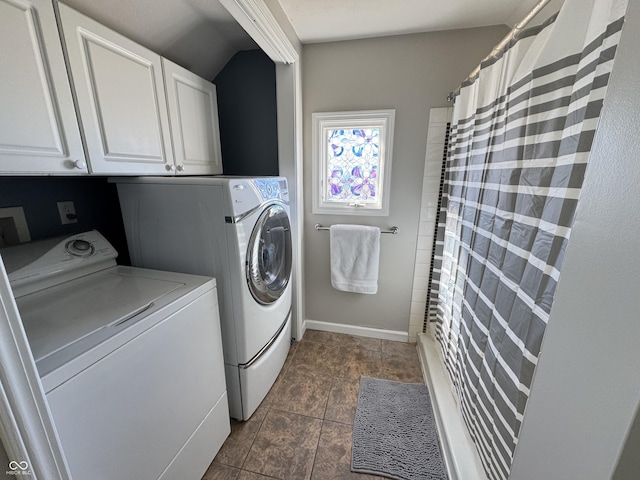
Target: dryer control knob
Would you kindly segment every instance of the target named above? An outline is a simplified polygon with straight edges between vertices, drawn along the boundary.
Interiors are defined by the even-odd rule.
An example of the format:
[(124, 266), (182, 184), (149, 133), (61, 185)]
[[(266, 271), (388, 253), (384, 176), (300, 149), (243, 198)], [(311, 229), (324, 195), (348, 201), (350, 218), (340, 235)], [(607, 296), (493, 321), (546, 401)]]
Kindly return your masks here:
[(91, 246), (92, 245), (88, 242), (84, 240), (75, 240), (72, 245), (73, 248), (78, 250), (81, 251), (86, 251), (90, 250)]
[(85, 240), (80, 239), (76, 239), (71, 241), (66, 244), (66, 248), (67, 252), (75, 256), (83, 257), (92, 255), (94, 253), (94, 249), (93, 245), (89, 242)]

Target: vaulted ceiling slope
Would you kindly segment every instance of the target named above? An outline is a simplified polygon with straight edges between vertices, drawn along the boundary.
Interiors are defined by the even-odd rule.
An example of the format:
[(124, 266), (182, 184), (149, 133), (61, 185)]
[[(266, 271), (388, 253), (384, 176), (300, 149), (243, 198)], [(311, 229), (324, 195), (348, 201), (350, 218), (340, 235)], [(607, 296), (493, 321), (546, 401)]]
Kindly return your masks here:
[[(238, 51), (258, 48), (256, 44), (217, 0), (61, 0), (67, 5), (205, 78), (212, 80), (232, 56)], [(539, 0), (268, 0), (268, 4), (278, 1), (302, 43), (323, 42), (504, 24), (512, 26), (526, 15)], [(537, 17), (542, 20), (557, 10), (564, 0), (551, 0), (550, 5)]]
[(207, 79), (212, 80), (232, 56), (239, 51), (258, 48), (256, 44), (217, 0), (110, 0), (106, 1), (84, 0), (62, 0), (65, 4), (180, 65)]

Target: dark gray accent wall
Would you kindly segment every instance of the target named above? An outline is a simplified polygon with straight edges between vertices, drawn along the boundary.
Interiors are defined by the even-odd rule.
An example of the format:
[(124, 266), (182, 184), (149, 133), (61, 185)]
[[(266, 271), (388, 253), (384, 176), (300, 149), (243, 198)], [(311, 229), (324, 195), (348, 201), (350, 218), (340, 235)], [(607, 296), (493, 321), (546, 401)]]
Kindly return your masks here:
[(275, 64), (262, 50), (239, 51), (225, 66), (214, 80), (217, 90), (221, 145), (224, 175), (258, 176), (279, 175), (278, 160)]
[[(22, 206), (32, 240), (38, 240), (57, 236), (70, 235), (94, 229), (103, 234), (119, 253), (118, 264), (129, 264), (129, 257), (117, 192), (115, 184), (109, 184), (106, 177), (0, 177), (0, 208)], [(58, 201), (74, 201), (78, 222), (74, 224), (61, 225), (57, 205)]]

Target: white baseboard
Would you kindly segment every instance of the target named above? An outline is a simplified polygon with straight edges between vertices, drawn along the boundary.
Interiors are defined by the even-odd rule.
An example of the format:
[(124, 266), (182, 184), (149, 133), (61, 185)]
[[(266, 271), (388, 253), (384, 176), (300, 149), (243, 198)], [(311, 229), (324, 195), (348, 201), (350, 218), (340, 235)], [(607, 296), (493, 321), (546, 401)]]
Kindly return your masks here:
[(437, 343), (429, 334), (418, 333), (417, 347), (421, 365), (430, 396), (449, 480), (487, 480), (481, 461), (466, 427), (451, 388), (449, 378), (440, 359)]
[(348, 334), (366, 337), (390, 340), (402, 342), (408, 342), (408, 332), (395, 331), (366, 327), (334, 323), (318, 321), (306, 319), (303, 325), (302, 337), (306, 329), (310, 329), (338, 333)]

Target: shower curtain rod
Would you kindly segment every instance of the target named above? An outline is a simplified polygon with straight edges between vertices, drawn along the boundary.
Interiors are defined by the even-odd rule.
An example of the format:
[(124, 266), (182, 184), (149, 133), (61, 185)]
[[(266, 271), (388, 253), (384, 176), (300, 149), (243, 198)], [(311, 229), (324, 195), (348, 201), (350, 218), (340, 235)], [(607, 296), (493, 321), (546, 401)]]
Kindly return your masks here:
[[(514, 26), (511, 30), (492, 50), (476, 67), (466, 78), (462, 83), (464, 83), (477, 75), (483, 63), (496, 57), (508, 43), (528, 25), (533, 19), (551, 0), (540, 0), (524, 18)], [(456, 93), (460, 87), (448, 95), (447, 101), (452, 102)]]

